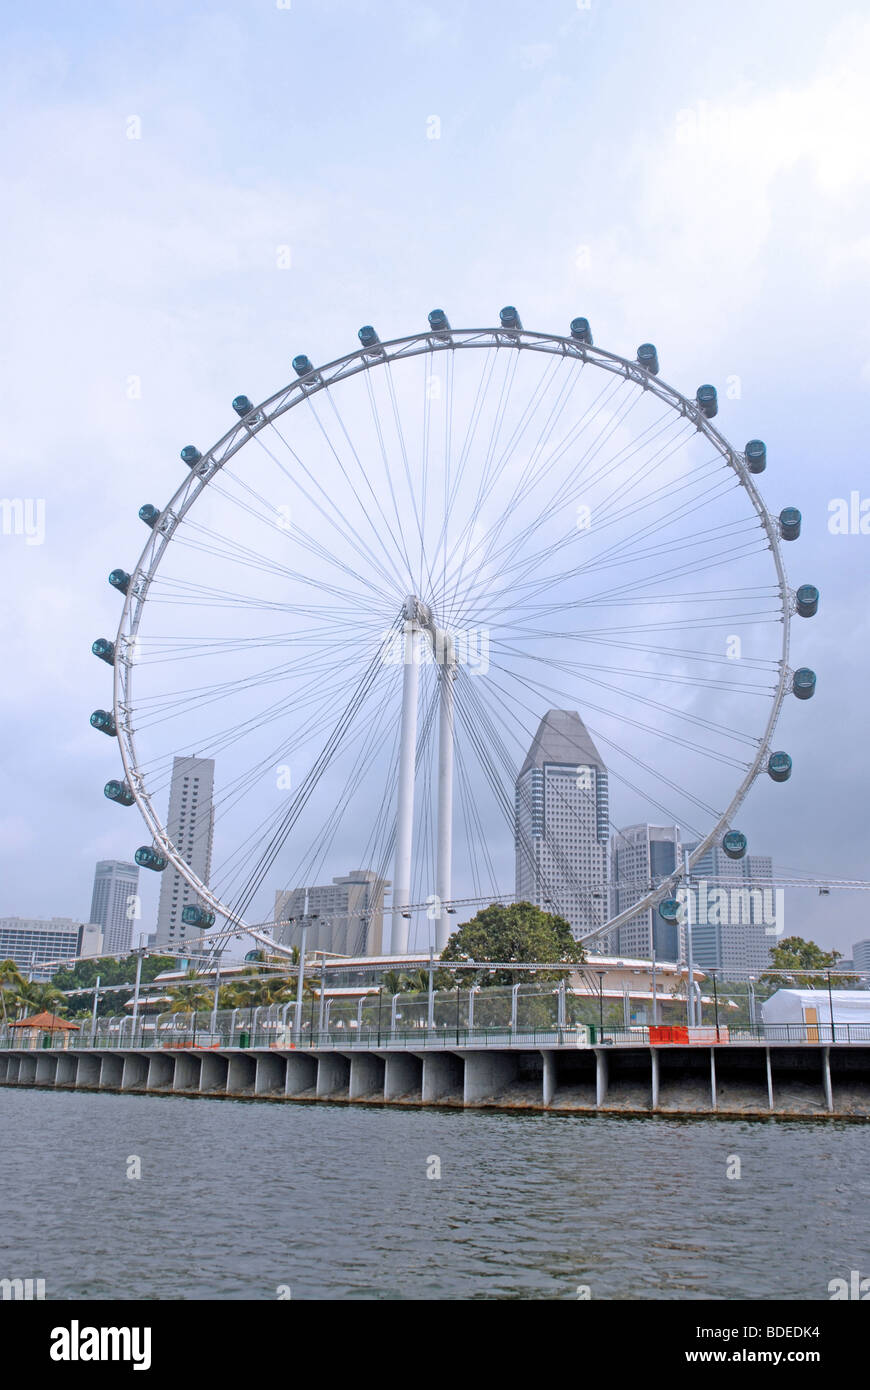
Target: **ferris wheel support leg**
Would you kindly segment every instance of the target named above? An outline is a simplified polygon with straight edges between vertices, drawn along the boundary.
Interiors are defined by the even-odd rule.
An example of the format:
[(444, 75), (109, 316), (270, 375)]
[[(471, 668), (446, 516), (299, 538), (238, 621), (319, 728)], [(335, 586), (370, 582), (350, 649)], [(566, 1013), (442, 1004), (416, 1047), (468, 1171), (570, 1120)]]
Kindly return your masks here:
[(453, 794), (455, 671), (455, 663), (446, 656), (440, 670), (438, 792), (437, 882), (436, 889), (440, 911), (436, 934), (436, 950), (440, 954), (446, 945), (450, 932), (450, 915), (446, 907), (452, 896), (452, 846)]
[(410, 902), (418, 703), (419, 671), (419, 627), (414, 623), (406, 622), (404, 628), (403, 662), (403, 689), (398, 780), (397, 828), (392, 898), (391, 954), (408, 954), (409, 919), (403, 916)]

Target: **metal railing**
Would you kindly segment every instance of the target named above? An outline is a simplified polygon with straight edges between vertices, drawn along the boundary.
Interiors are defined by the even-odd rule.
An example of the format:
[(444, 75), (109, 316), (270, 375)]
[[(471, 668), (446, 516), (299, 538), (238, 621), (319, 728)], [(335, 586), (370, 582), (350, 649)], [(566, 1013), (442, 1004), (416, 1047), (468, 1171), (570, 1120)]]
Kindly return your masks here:
[[(645, 1046), (651, 1042), (648, 1026), (614, 1027), (597, 1025), (468, 1027), (440, 1021), (431, 1026), (425, 1021), (402, 1027), (365, 1021), (359, 1026), (345, 1022), (322, 1029), (304, 1022), (297, 1033), (285, 1017), (251, 1018), (220, 1016), (214, 1029), (208, 1015), (194, 1027), (187, 1015), (172, 1015), (170, 1024), (154, 1018), (139, 1019), (134, 1028), (132, 1018), (105, 1019), (95, 1031), (85, 1025), (78, 1034), (42, 1033), (20, 1037), (16, 1030), (0, 1029), (0, 1050), (59, 1048), (75, 1052), (87, 1050), (215, 1049), (221, 1048), (373, 1050), (472, 1047), (521, 1048), (526, 1047)], [(777, 1024), (737, 1027), (711, 1024), (670, 1040), (652, 1039), (657, 1046), (760, 1044), (870, 1045), (870, 1024), (835, 1024)]]

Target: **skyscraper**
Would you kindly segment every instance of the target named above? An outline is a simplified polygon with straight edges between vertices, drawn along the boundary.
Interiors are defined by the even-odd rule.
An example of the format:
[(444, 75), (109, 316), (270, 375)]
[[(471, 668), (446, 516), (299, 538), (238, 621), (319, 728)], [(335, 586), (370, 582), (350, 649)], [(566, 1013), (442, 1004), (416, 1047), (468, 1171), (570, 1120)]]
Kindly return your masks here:
[(99, 861), (96, 865), (93, 887), (90, 917), (90, 922), (100, 924), (103, 932), (103, 951), (108, 955), (128, 952), (133, 943), (133, 927), (139, 917), (138, 886), (139, 868), (134, 864), (121, 861)]
[(607, 770), (577, 711), (550, 710), (543, 718), (516, 781), (515, 810), (516, 896), (567, 919), (576, 937), (604, 924), (607, 918), (608, 898), (607, 884), (609, 824)]
[(320, 950), (348, 956), (381, 955), (383, 948), (383, 923), (384, 895), (389, 883), (371, 871), (359, 869), (333, 879), (331, 884), (300, 887), (276, 894), (275, 921), (288, 924), (279, 929), (275, 939), (287, 945), (299, 945), (301, 940), (301, 918), (307, 911), (306, 951)]
[[(638, 824), (614, 833), (612, 844), (612, 886), (611, 911), (614, 916), (631, 907), (651, 886), (660, 883), (674, 871), (681, 853), (679, 827)], [(621, 955), (650, 959), (654, 945), (657, 960), (680, 960), (680, 935), (679, 926), (666, 923), (656, 909), (648, 909), (630, 920), (614, 933), (616, 940), (609, 943), (611, 949)]]
[[(692, 926), (693, 962), (702, 969), (719, 969), (727, 975), (729, 971), (761, 971), (770, 966), (770, 950), (777, 942), (773, 923), (764, 909), (772, 905), (772, 860), (770, 856), (748, 855), (738, 860), (730, 859), (718, 845), (707, 850), (692, 869), (692, 882), (696, 887), (698, 908)], [(716, 888), (726, 889), (728, 897), (715, 911), (707, 905)], [(684, 848), (692, 853), (696, 844), (688, 844)]]
[[(203, 883), (208, 884), (210, 875), (214, 824), (213, 798), (215, 765), (213, 760), (187, 756), (174, 758), (166, 829), (170, 839), (183, 858)], [(182, 923), (182, 909), (186, 904), (196, 905), (196, 894), (177, 870), (170, 866), (162, 873), (157, 924), (157, 946), (178, 946), (188, 937), (200, 937), (202, 929)]]

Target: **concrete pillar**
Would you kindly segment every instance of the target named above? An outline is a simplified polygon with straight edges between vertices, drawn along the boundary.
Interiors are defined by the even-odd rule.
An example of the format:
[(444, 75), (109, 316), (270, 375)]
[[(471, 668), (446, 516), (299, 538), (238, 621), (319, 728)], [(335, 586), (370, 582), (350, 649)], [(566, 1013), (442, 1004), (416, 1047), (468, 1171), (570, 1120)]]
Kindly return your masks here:
[(217, 1051), (203, 1051), (201, 1064), (199, 1093), (222, 1094), (227, 1090), (228, 1058)]
[(542, 1050), (543, 1066), (543, 1093), (542, 1100), (544, 1106), (549, 1106), (553, 1100), (556, 1088), (556, 1058), (554, 1052)]
[(285, 1091), (285, 1077), (286, 1069), (283, 1056), (273, 1052), (269, 1053), (259, 1052), (256, 1055), (255, 1094), (261, 1095), (276, 1094), (283, 1095)]
[(385, 1060), (384, 1099), (389, 1100), (405, 1097), (418, 1100), (422, 1100), (422, 1085), (423, 1065), (419, 1058), (410, 1054), (397, 1052), (387, 1054)]
[(227, 1093), (239, 1095), (253, 1094), (256, 1078), (256, 1057), (246, 1051), (234, 1051), (229, 1054), (228, 1060)]
[(99, 1089), (121, 1090), (124, 1062), (124, 1054), (116, 1051), (103, 1053), (100, 1059)]
[(516, 1058), (509, 1052), (483, 1050), (464, 1053), (464, 1072), (463, 1103), (468, 1105), (495, 1098), (511, 1084), (517, 1072)]
[(317, 1079), (317, 1058), (310, 1053), (294, 1051), (286, 1054), (285, 1096), (292, 1096), (316, 1089)]
[(771, 1059), (770, 1048), (765, 1048), (766, 1060), (766, 1074), (768, 1094), (768, 1103), (770, 1112), (774, 1110), (774, 1096)]
[(147, 1077), (147, 1090), (174, 1090), (175, 1053), (171, 1051), (155, 1051), (149, 1055), (149, 1061)]
[(32, 1053), (20, 1055), (18, 1078), (18, 1083), (22, 1085), (33, 1085), (36, 1077), (37, 1057)]
[(124, 1056), (121, 1086), (122, 1090), (145, 1090), (148, 1074), (148, 1057), (138, 1053), (129, 1053)]
[(424, 1103), (432, 1103), (449, 1095), (463, 1096), (464, 1092), (464, 1069), (462, 1059), (454, 1053), (434, 1051), (423, 1055), (422, 1086), (422, 1099)]
[(341, 1054), (328, 1052), (319, 1054), (317, 1058), (318, 1065), (317, 1070), (316, 1093), (318, 1097), (332, 1096), (349, 1090), (350, 1078), (350, 1061)]
[(101, 1058), (99, 1052), (84, 1052), (79, 1054), (76, 1082), (77, 1088), (88, 1087), (98, 1087), (100, 1082)]
[(75, 1052), (65, 1051), (59, 1055), (57, 1072), (55, 1085), (60, 1086), (75, 1086), (77, 1081), (78, 1056)]
[(53, 1086), (56, 1080), (57, 1064), (57, 1056), (50, 1051), (43, 1051), (38, 1055), (37, 1060), (35, 1078), (35, 1084), (42, 1086)]
[(656, 1046), (650, 1046), (651, 1066), (651, 1106), (653, 1110), (657, 1109), (659, 1104), (660, 1064), (659, 1050)]
[(828, 1111), (833, 1113), (834, 1107), (830, 1066), (830, 1048), (826, 1046), (821, 1049), (822, 1053), (822, 1063), (824, 1087), (825, 1098)]
[(177, 1050), (175, 1054), (175, 1068), (172, 1085), (173, 1091), (198, 1091), (200, 1082), (200, 1057), (185, 1050)]
[(600, 1107), (606, 1098), (608, 1086), (608, 1061), (607, 1054), (601, 1049), (596, 1049), (596, 1106)]
[(349, 1098), (353, 1100), (366, 1096), (376, 1096), (383, 1099), (385, 1087), (385, 1067), (383, 1058), (370, 1053), (352, 1054), (350, 1061)]

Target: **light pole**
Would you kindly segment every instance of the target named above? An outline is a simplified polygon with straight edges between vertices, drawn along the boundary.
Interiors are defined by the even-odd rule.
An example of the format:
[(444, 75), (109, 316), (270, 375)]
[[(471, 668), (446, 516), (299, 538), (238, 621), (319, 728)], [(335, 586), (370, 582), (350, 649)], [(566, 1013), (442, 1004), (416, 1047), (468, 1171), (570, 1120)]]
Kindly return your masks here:
[(219, 952), (216, 955), (216, 963), (214, 993), (214, 999), (211, 1022), (211, 1030), (212, 1036), (217, 1032), (217, 1018), (219, 999), (220, 977), (220, 964), (221, 956)]
[(598, 969), (597, 973), (599, 980), (599, 1025), (600, 1035), (603, 1039), (603, 982), (606, 972)]
[(836, 1041), (835, 1033), (834, 1014), (831, 981), (831, 974), (829, 969), (827, 972), (827, 984), (829, 1000), (829, 1004), (831, 1027), (831, 1039), (832, 1043)]
[(694, 970), (693, 963), (692, 938), (692, 917), (691, 894), (689, 866), (689, 853), (687, 849), (684, 853), (684, 882), (686, 909), (686, 931), (688, 980), (687, 987), (687, 1023), (689, 1027), (693, 1027), (695, 1022)]
[(714, 1003), (716, 1035), (717, 1043), (720, 1039), (719, 1026), (718, 999), (716, 973), (717, 967), (710, 970), (713, 980)]

